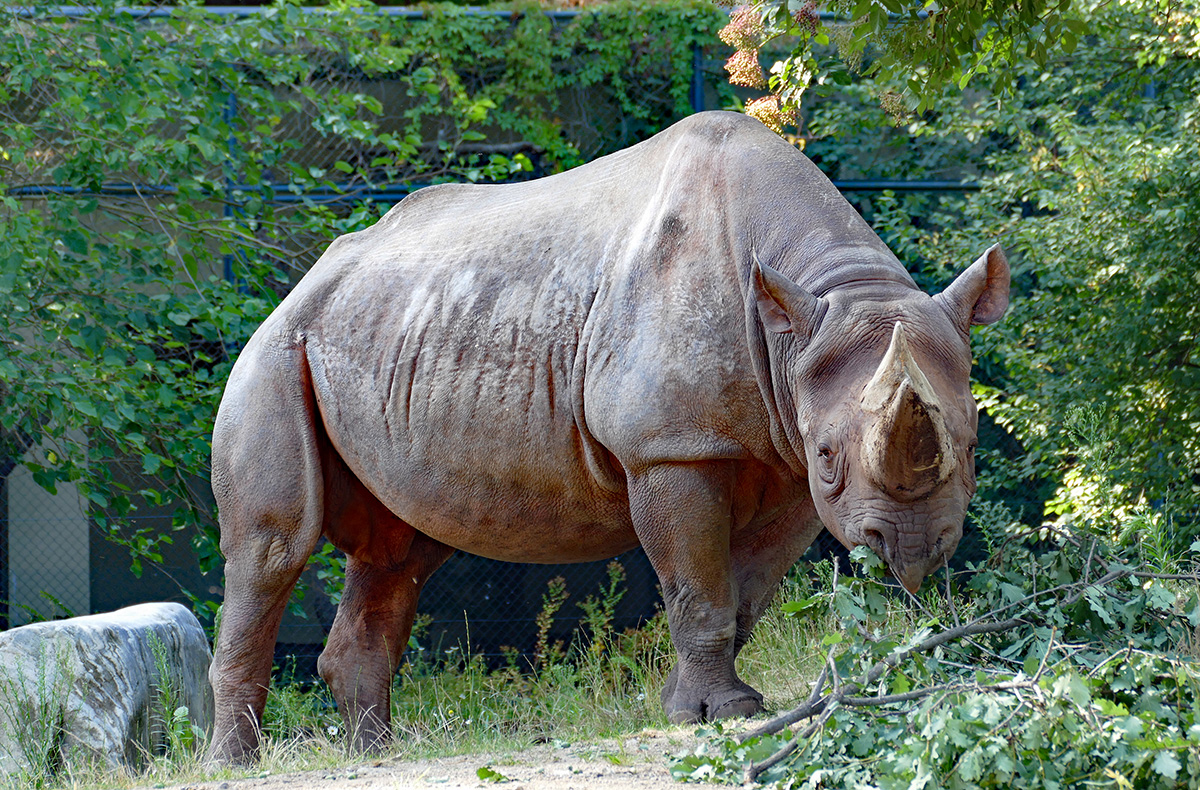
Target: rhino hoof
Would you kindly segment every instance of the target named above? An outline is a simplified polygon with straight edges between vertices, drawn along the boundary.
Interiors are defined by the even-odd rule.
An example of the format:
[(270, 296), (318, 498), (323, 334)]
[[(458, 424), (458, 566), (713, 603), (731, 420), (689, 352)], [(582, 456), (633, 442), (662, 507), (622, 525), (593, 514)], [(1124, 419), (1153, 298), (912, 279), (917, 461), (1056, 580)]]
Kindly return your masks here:
[(708, 696), (702, 700), (689, 700), (672, 705), (667, 704), (667, 718), (671, 724), (694, 724), (719, 719), (737, 717), (749, 717), (760, 713), (763, 709), (761, 694), (743, 683), (741, 687)]
[(758, 692), (748, 695), (743, 692), (738, 692), (739, 696), (720, 702), (710, 707), (708, 718), (712, 720), (737, 717), (749, 718), (763, 711), (762, 696)]

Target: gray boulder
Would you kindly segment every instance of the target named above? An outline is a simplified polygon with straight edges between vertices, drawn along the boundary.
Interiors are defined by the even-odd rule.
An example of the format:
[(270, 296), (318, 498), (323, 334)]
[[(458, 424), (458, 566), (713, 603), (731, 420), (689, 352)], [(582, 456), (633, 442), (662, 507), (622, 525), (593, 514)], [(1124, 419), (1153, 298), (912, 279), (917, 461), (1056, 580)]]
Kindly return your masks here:
[(199, 745), (210, 728), (213, 714), (212, 692), (207, 677), (211, 654), (205, 633), (192, 612), (175, 603), (149, 603), (102, 614), (28, 625), (0, 633), (0, 776), (22, 774), (33, 776), (82, 761), (106, 768), (137, 767), (168, 748)]

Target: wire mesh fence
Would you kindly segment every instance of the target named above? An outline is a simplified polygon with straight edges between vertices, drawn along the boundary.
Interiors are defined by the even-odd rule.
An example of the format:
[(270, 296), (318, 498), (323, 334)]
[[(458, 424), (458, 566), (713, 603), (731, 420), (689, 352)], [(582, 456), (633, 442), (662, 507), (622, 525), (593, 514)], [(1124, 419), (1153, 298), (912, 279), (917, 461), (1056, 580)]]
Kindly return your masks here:
[[(730, 99), (714, 29), (681, 43), (650, 32), (631, 36), (623, 66), (611, 67), (589, 46), (608, 30), (588, 15), (549, 13), (547, 36), (574, 36), (572, 48), (542, 88), (536, 112), (553, 115), (556, 138), (523, 134), (518, 108), (492, 107), (494, 122), (478, 135), (464, 135), (457, 116), (432, 111), (417, 95), (424, 91), (469, 113), (471, 96), (510, 73), (504, 62), (524, 31), (512, 14), (462, 11), (473, 22), (454, 28), (473, 43), (458, 48), (450, 82), (462, 93), (449, 97), (445, 74), (419, 52), (424, 46), (451, 59), (432, 22), (406, 10), (391, 10), (385, 31), (373, 40), (417, 51), (393, 72), (366, 71), (350, 45), (314, 20), (298, 22), (307, 31), (298, 46), (276, 48), (296, 65), (286, 83), (254, 78), (250, 66), (236, 66), (239, 84), (197, 74), (193, 88), (207, 97), (195, 104), (196, 116), (161, 117), (152, 125), (155, 137), (197, 147), (221, 147), (195, 177), (212, 188), (196, 198), (214, 227), (242, 241), (221, 246), (224, 275), (235, 281), (250, 256), (278, 267), (277, 294), (282, 296), (315, 260), (339, 222), (363, 205), (387, 206), (428, 182), (477, 177), (476, 170), (496, 158), (527, 163), (510, 174), (515, 179), (537, 177), (636, 143), (690, 112), (720, 107)], [(139, 531), (169, 533), (175, 528), (171, 512), (145, 505), (125, 521), (126, 543), (116, 539), (105, 513), (67, 483), (50, 494), (23, 465), (40, 449), (21, 447), (8, 453), (0, 477), (0, 628), (33, 620), (107, 610), (147, 600), (219, 601), (221, 590), (219, 569), (202, 574), (194, 551), (203, 536), (179, 532), (139, 574), (130, 567)], [(502, 563), (458, 553), (435, 574), (422, 595), (419, 649), (433, 653), (466, 650), (492, 656), (531, 652), (538, 633), (533, 625), (551, 581), (562, 576), (569, 596), (548, 637), (568, 642), (580, 622), (579, 602), (601, 594), (611, 580), (608, 561), (567, 566)], [(43, 133), (38, 156), (25, 158), (3, 176), (9, 194), (31, 202), (82, 195), (132, 222), (154, 217), (155, 203), (181, 200), (180, 184), (140, 182), (136, 165), (124, 161), (94, 185), (63, 184), (58, 178), (67, 160), (53, 123), (39, 125), (63, 99), (61, 84), (34, 78), (1, 107), (6, 120)], [(307, 591), (284, 620), (278, 649), (298, 676), (310, 676), (336, 607), (314, 567), (301, 580)], [(660, 602), (656, 578), (643, 552), (619, 556), (624, 593), (612, 624), (620, 631), (654, 615)], [(974, 188), (957, 182), (908, 183), (893, 181), (840, 184), (849, 199), (883, 189), (941, 192)], [(10, 42), (31, 24), (55, 25), (66, 45), (76, 16), (65, 12), (52, 19), (28, 18), (9, 25)], [(980, 558), (986, 544), (969, 523), (958, 560)], [(170, 12), (146, 12), (139, 24), (158, 25), (171, 42)], [(289, 111), (263, 118), (266, 94), (286, 95)], [(810, 560), (842, 550), (825, 534), (808, 554)], [(334, 96), (354, 97), (339, 114), (320, 110)], [(248, 168), (264, 169), (265, 177), (251, 186), (245, 182)], [(319, 228), (308, 221), (314, 212), (327, 212), (330, 221)], [(242, 10), (226, 22), (243, 25), (255, 12)], [(351, 134), (353, 125), (370, 119), (371, 134)], [(395, 139), (411, 138), (404, 157), (397, 157)], [(269, 126), (263, 137), (248, 137), (243, 130)], [(1027, 507), (1040, 514), (1042, 502), (1030, 501)]]

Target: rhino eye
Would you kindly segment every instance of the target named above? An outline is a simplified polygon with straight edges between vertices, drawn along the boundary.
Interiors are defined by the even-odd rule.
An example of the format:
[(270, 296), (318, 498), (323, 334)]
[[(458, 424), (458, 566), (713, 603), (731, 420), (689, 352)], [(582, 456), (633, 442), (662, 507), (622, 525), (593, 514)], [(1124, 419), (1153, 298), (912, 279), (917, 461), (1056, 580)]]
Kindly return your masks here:
[(818, 478), (824, 483), (826, 496), (832, 500), (837, 498), (845, 488), (845, 462), (839, 462), (839, 457), (833, 446), (826, 442), (820, 442), (816, 448), (816, 452), (822, 463), (818, 464), (817, 473)]

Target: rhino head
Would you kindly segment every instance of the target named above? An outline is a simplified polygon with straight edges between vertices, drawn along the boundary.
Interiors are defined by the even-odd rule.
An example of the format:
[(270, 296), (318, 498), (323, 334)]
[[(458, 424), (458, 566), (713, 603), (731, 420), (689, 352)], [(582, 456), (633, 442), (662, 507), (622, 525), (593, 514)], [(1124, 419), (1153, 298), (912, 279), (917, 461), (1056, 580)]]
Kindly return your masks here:
[(868, 545), (885, 561), (895, 577), (912, 592), (953, 554), (961, 537), (967, 507), (976, 487), (974, 460), (979, 415), (969, 385), (971, 359), (969, 326), (994, 323), (1008, 306), (1009, 268), (1002, 250), (996, 244), (937, 297), (895, 283), (866, 281), (816, 297), (769, 267), (754, 261), (752, 287), (766, 342), (777, 424), (796, 463), (806, 468), (812, 496), (823, 523), (847, 548)]

